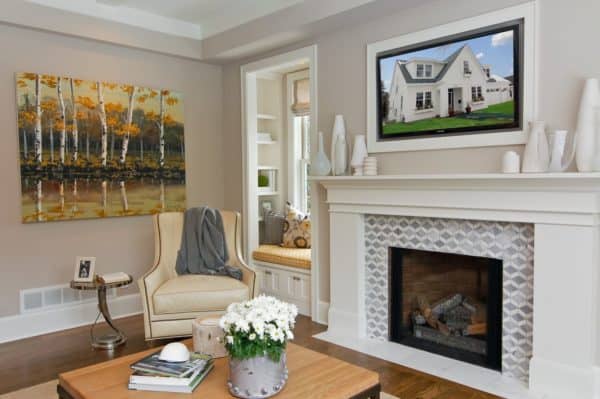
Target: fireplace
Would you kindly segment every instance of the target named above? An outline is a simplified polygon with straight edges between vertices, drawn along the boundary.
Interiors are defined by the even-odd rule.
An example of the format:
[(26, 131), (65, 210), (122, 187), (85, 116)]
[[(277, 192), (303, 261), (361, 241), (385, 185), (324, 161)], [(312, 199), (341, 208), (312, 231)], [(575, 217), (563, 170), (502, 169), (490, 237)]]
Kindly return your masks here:
[(389, 337), (391, 341), (496, 370), (502, 370), (502, 260), (492, 258), (395, 247), (391, 247), (389, 255)]

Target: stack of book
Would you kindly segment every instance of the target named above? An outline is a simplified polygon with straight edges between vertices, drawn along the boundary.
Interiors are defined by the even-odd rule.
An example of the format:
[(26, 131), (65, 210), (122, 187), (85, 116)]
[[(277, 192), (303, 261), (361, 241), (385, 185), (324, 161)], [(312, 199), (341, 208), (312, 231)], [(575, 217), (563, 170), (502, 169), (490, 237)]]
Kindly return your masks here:
[(197, 353), (191, 353), (190, 361), (177, 363), (162, 361), (159, 358), (160, 351), (150, 355), (131, 365), (131, 367), (134, 371), (129, 380), (129, 389), (133, 390), (152, 391), (183, 393), (192, 393), (203, 380), (213, 367), (213, 360), (211, 356)]

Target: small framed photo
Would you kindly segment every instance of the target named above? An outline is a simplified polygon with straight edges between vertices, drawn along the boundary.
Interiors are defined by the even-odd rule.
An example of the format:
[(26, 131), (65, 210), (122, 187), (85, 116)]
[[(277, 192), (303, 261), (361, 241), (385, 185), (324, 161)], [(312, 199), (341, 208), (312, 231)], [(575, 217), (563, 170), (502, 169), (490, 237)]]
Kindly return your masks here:
[(260, 203), (262, 214), (266, 214), (268, 212), (272, 211), (273, 207), (273, 204), (271, 200), (262, 200)]
[(95, 272), (95, 265), (96, 257), (89, 257), (77, 256), (75, 264), (74, 277), (74, 281), (79, 282), (91, 282), (94, 280)]

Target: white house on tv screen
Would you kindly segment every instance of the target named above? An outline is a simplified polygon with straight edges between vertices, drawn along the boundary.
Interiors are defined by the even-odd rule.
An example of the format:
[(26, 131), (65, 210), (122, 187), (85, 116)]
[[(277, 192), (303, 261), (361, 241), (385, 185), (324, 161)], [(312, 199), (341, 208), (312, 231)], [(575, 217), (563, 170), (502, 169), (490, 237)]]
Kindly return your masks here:
[(465, 112), (470, 105), (471, 111), (483, 109), (491, 105), (508, 101), (513, 99), (513, 89), (512, 78), (507, 79), (493, 74), (490, 66), (481, 64), (469, 46), (465, 45), (443, 60), (420, 58), (415, 58), (408, 60), (399, 60), (395, 62), (389, 94), (389, 105), (387, 117), (387, 122), (407, 122), (438, 117), (446, 117)]

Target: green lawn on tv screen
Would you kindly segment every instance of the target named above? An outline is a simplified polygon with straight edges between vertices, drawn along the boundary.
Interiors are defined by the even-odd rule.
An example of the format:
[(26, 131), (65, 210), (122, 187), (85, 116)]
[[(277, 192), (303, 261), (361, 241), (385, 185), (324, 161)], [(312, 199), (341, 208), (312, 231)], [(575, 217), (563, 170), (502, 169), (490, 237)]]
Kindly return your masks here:
[(383, 135), (392, 134), (413, 132), (450, 129), (455, 128), (472, 127), (509, 124), (513, 122), (514, 118), (514, 100), (492, 105), (484, 109), (478, 110), (468, 114), (461, 114), (453, 117), (437, 118), (431, 118), (407, 123), (399, 122), (384, 124), (383, 129)]

